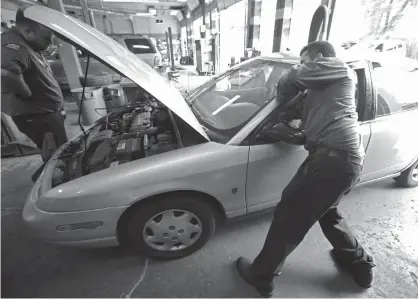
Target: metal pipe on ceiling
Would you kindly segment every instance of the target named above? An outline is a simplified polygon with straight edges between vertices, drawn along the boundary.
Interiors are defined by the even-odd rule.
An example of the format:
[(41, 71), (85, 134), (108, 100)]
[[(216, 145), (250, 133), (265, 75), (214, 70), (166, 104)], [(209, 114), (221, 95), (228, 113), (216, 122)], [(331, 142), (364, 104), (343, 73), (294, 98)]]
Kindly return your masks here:
[[(90, 8), (88, 9), (94, 12), (105, 13), (109, 14), (126, 15), (135, 15), (135, 14), (119, 12), (111, 11), (112, 10), (100, 9)], [(82, 10), (82, 8), (78, 6), (68, 5), (64, 5), (65, 8), (76, 10)]]

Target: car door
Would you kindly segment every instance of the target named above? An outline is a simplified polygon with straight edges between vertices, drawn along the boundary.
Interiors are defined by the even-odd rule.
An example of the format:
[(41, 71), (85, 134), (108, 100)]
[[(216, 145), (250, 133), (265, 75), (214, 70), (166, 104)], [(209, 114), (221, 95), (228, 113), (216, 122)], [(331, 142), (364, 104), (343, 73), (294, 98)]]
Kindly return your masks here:
[(247, 206), (247, 212), (249, 213), (268, 208), (273, 206), (279, 201), (282, 191), (290, 181), (295, 174), (298, 168), (307, 156), (307, 152), (303, 146), (293, 145), (281, 142), (273, 143), (266, 143), (260, 140), (255, 137), (260, 130), (267, 125), (269, 121), (275, 118), (274, 111), (269, 117), (257, 127), (249, 139), (250, 145), (248, 160), (246, 192)]
[[(373, 98), (373, 91), (371, 79), (370, 67), (368, 62), (363, 60), (350, 63), (350, 67), (355, 71), (356, 77), (356, 91), (355, 95), (356, 105), (358, 115), (358, 119), (360, 126), (360, 133), (362, 137), (362, 142), (366, 155), (365, 159), (368, 159), (369, 154), (369, 145), (371, 137), (371, 123), (374, 119)], [(368, 170), (363, 169), (362, 176), (359, 182), (362, 182), (368, 179)]]
[[(247, 205), (247, 209), (249, 213), (275, 206), (280, 199), (283, 190), (294, 176), (297, 170), (308, 154), (304, 147), (284, 143), (280, 142), (271, 144), (264, 144), (254, 138), (251, 141), (247, 174), (247, 186), (246, 191)], [(356, 93), (357, 111), (359, 115), (360, 128), (364, 146), (366, 151), (370, 138), (370, 118), (369, 105), (371, 98), (371, 87), (368, 70), (368, 65), (365, 61), (364, 61), (349, 64), (355, 70), (357, 77), (356, 87), (357, 89)], [(262, 124), (258, 127), (258, 131), (266, 124)], [(257, 130), (252, 135), (256, 135)]]
[(411, 90), (411, 86), (415, 86), (418, 81), (418, 76), (417, 72), (406, 72), (402, 70), (396, 70), (392, 68), (379, 67), (372, 71), (372, 83), (374, 87), (374, 95), (376, 111), (376, 115), (374, 120), (370, 121), (371, 129), (371, 138), (363, 169), (363, 181), (377, 179), (395, 174), (405, 169), (414, 159), (418, 157), (418, 138), (416, 138), (418, 125), (418, 97)]

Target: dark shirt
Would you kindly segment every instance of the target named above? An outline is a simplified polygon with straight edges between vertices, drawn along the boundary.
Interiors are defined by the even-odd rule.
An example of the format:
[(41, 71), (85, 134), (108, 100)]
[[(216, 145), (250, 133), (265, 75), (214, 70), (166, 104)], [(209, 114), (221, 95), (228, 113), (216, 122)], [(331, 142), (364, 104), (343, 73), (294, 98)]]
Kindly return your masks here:
[[(63, 106), (63, 96), (57, 81), (54, 77), (48, 62), (42, 54), (34, 51), (22, 37), (15, 27), (1, 34), (1, 68), (18, 75), (22, 74), (25, 81), (32, 93), (30, 97), (23, 99), (15, 95), (8, 105), (8, 111), (5, 112), (11, 116), (22, 115), (27, 115), (60, 111)], [(7, 93), (7, 86), (2, 86), (2, 93)]]
[(288, 95), (294, 95), (305, 88), (307, 89), (307, 95), (304, 104), (302, 119), (306, 137), (306, 143), (305, 147), (309, 149), (313, 147), (320, 146), (342, 150), (353, 156), (363, 157), (365, 154), (362, 142), (355, 101), (355, 73), (347, 64), (336, 58), (323, 58), (313, 62), (308, 62), (297, 68), (293, 68), (288, 75), (288, 80), (283, 86), (288, 88), (283, 91), (283, 95), (278, 94), (278, 98), (289, 98)]

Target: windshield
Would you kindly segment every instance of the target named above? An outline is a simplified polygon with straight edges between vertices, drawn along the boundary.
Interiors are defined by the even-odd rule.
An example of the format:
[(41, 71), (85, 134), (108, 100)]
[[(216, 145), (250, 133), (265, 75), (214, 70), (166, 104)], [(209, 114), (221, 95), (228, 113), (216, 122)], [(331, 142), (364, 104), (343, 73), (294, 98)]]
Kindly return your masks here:
[(229, 140), (254, 116), (264, 108), (276, 95), (276, 86), (279, 79), (292, 65), (288, 63), (259, 59), (255, 59), (243, 63), (229, 70), (203, 85), (192, 91), (187, 99), (195, 113), (201, 124), (212, 132), (216, 139), (220, 142)]

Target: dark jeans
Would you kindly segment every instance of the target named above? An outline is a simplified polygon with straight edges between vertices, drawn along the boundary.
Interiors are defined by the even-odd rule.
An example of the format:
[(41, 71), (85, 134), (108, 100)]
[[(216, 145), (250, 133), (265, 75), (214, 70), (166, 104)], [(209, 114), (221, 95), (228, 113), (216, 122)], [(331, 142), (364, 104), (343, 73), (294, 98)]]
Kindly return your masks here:
[(367, 255), (351, 232), (347, 224), (338, 210), (337, 206), (342, 196), (350, 190), (358, 182), (363, 167), (347, 161), (340, 157), (332, 157), (320, 154), (311, 154), (300, 167), (294, 177), (283, 192), (281, 200), (277, 206), (263, 249), (254, 261), (252, 267), (254, 274), (267, 278), (271, 278), (273, 274), (279, 272), (287, 256), (298, 246), (312, 226), (318, 221), (324, 234), (339, 255), (347, 261), (352, 262), (361, 259), (367, 260)]
[(42, 149), (43, 146), (44, 134), (49, 132), (53, 135), (57, 148), (68, 141), (65, 129), (64, 120), (64, 115), (60, 112), (51, 113), (39, 114), (27, 116), (28, 115), (13, 116), (12, 118), (19, 130), (26, 135), (36, 144), (39, 149)]

